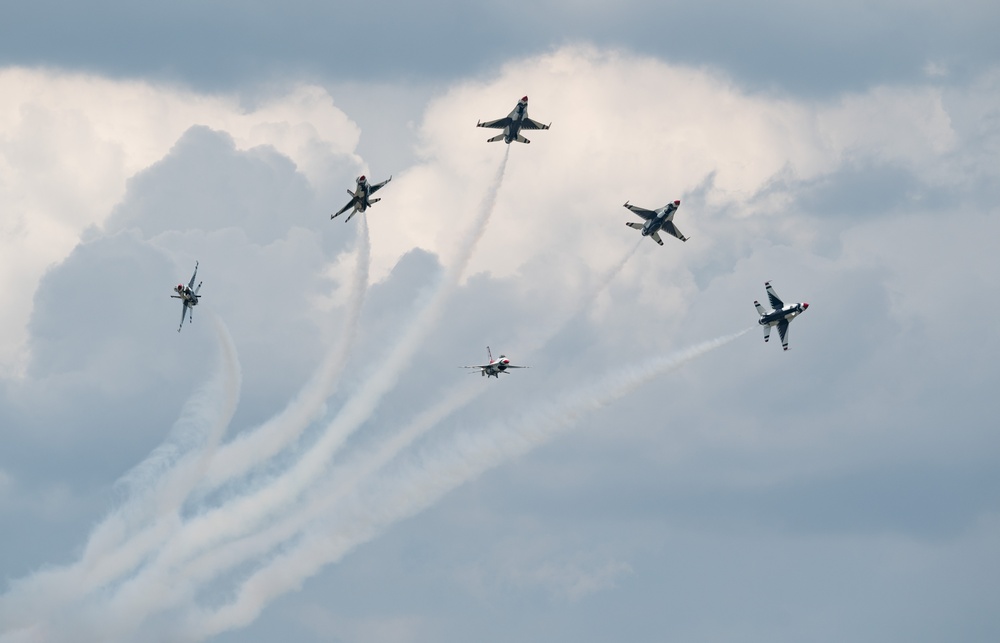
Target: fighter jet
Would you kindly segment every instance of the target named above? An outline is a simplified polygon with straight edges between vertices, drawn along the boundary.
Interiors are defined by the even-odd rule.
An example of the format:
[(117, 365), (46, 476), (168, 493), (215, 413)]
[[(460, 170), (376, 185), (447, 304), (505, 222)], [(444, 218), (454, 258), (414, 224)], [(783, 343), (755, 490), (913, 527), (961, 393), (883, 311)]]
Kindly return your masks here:
[(765, 283), (766, 290), (772, 310), (766, 311), (757, 300), (753, 302), (760, 316), (759, 323), (763, 328), (765, 342), (768, 342), (771, 328), (776, 325), (784, 350), (788, 350), (788, 331), (789, 323), (808, 308), (809, 303), (798, 303), (785, 305), (775, 292), (769, 281)]
[[(189, 283), (186, 287), (182, 284), (177, 285), (173, 290), (179, 294), (170, 296), (174, 298), (182, 299), (182, 316), (178, 332), (180, 332), (189, 310), (198, 304), (200, 295), (198, 294), (203, 282), (199, 282), (197, 287), (194, 287), (194, 282), (196, 277), (198, 266), (197, 260), (195, 269)], [(188, 318), (189, 324), (193, 317), (193, 310)]]
[(522, 368), (530, 368), (526, 366), (517, 366), (510, 364), (510, 360), (506, 356), (501, 354), (498, 359), (494, 360), (489, 347), (487, 347), (489, 360), (488, 364), (484, 365), (465, 366), (461, 368), (477, 369), (481, 369), (481, 375), (489, 377), (495, 377), (499, 380), (499, 374), (507, 372), (507, 369)]
[(392, 177), (380, 183), (373, 185), (369, 184), (365, 176), (363, 175), (356, 179), (356, 187), (355, 191), (346, 190), (353, 197), (348, 203), (331, 217), (331, 220), (342, 214), (349, 209), (352, 209), (345, 222), (349, 221), (357, 212), (366, 212), (367, 208), (381, 200), (379, 198), (371, 199), (370, 196), (380, 189), (390, 181)]
[(487, 139), (487, 142), (494, 142), (502, 140), (509, 145), (513, 141), (529, 144), (531, 142), (520, 134), (520, 130), (548, 130), (551, 124), (546, 125), (528, 118), (527, 113), (528, 96), (523, 96), (515, 108), (507, 117), (487, 122), (478, 122), (476, 127), (481, 127), (497, 129), (504, 129), (503, 133), (494, 137)]
[(654, 211), (625, 203), (625, 207), (645, 220), (645, 223), (627, 222), (626, 225), (631, 228), (641, 230), (642, 236), (649, 236), (657, 243), (662, 246), (663, 242), (659, 234), (661, 230), (685, 242), (690, 238), (682, 234), (673, 223), (673, 217), (680, 204), (679, 199), (674, 202)]

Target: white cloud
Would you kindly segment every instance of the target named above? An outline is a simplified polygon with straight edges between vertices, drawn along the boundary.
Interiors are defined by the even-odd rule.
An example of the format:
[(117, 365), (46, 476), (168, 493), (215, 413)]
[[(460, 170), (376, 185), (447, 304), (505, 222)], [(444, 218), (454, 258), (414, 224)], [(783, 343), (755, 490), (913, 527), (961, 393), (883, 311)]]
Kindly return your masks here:
[[(965, 166), (980, 160), (997, 136), (994, 83), (986, 79), (967, 93), (928, 87), (882, 87), (821, 103), (749, 94), (718, 73), (610, 52), (571, 48), (509, 64), (490, 82), (461, 82), (426, 107), (418, 165), (398, 172), (371, 213), (374, 314), (364, 314), (346, 388), (331, 395), (325, 427), (364, 390), (377, 390), (375, 415), (363, 409), (350, 440), (331, 449), (339, 473), (347, 458), (388, 443), (385, 438), (451, 391), (457, 365), (500, 337), (521, 351), (517, 337), (562, 333), (523, 359), (535, 367), (485, 389), (474, 407), (459, 409), (420, 457), (382, 462), (393, 474), (324, 489), (330, 463), (323, 457), (290, 497), (274, 495), (272, 511), (226, 520), (232, 541), (206, 534), (204, 551), (187, 551), (172, 540), (161, 551), (180, 552), (163, 566), (148, 565), (107, 593), (119, 592), (110, 608), (97, 596), (82, 611), (129, 615), (118, 627), (144, 633), (163, 623), (143, 610), (171, 609), (162, 617), (198, 632), (218, 631), (252, 620), (265, 605), (392, 523), (437, 500), (454, 485), (525, 452), (601, 406), (609, 391), (630, 401), (593, 415), (612, 430), (583, 436), (576, 455), (549, 449), (525, 485), (550, 480), (568, 467), (595, 484), (623, 481), (644, 459), (669, 464), (678, 489), (710, 478), (714, 490), (778, 489), (807, 475), (895, 461), (905, 431), (912, 458), (940, 454), (942, 439), (916, 420), (933, 412), (925, 389), (948, 384), (942, 373), (973, 382), (987, 361), (971, 351), (989, 331), (991, 301), (975, 320), (943, 315), (925, 299), (941, 292), (971, 297), (999, 267), (988, 241), (995, 225), (971, 197), (945, 213), (962, 242), (941, 238), (937, 210), (844, 217), (801, 209), (803, 190), (863, 162), (905, 171), (919, 188), (967, 189)], [(270, 207), (320, 208), (333, 181), (322, 172), (336, 159), (350, 158), (358, 131), (323, 93), (306, 87), (247, 113), (223, 99), (188, 95), (154, 112), (178, 130), (145, 134), (147, 152), (116, 141), (103, 164), (105, 207), (64, 228), (75, 245), (83, 225), (102, 221), (117, 203), (126, 223), (155, 217), (158, 229), (102, 237), (100, 229), (46, 280), (44, 321), (80, 313), (58, 297), (120, 255), (144, 267), (171, 257), (212, 256), (211, 305), (229, 320), (247, 377), (254, 420), (284, 405), (275, 391), (293, 392), (341, 327), (343, 298), (324, 295), (330, 275), (347, 280), (352, 262), (341, 252), (355, 228), (321, 218), (267, 225)], [(793, 350), (787, 356), (749, 335), (700, 360), (662, 387), (617, 367), (753, 324), (752, 302), (767, 277), (787, 296), (814, 304), (792, 330)], [(503, 153), (511, 157), (490, 225), (444, 315), (418, 333), (400, 361), (386, 361), (386, 349), (409, 335), (412, 301), (426, 302), (434, 257), (410, 254), (411, 276), (399, 267), (400, 257), (420, 246), (453, 267)], [(571, 603), (609, 588), (644, 561), (616, 551), (583, 559), (542, 557), (517, 569), (512, 585), (543, 587)], [(192, 210), (190, 219), (168, 216), (194, 167), (205, 178), (264, 176), (254, 187), (278, 195), (242, 227), (237, 207), (247, 195), (212, 192), (212, 205), (235, 211)], [(675, 221), (693, 241), (644, 242), (604, 293), (595, 290), (605, 272), (634, 248), (639, 236), (625, 227), (624, 200), (655, 207), (677, 197), (684, 201)], [(171, 538), (220, 506), (270, 484), (319, 437), (317, 428), (249, 479), (185, 507)], [(201, 562), (215, 563), (267, 529), (289, 525), (295, 517), (297, 532), (215, 585), (195, 585), (179, 571)], [(554, 123), (551, 131), (530, 133), (531, 146), (489, 144), (472, 119), (502, 116), (527, 92), (533, 118)], [(83, 377), (147, 363), (134, 338), (92, 362), (89, 353), (104, 347), (82, 330), (45, 355), (78, 355)], [(408, 619), (403, 620), (341, 626), (346, 635), (406, 641)], [(959, 426), (948, 430), (959, 460), (989, 443), (988, 435)], [(167, 345), (198, 370), (198, 335)], [(960, 332), (947, 349), (920, 342), (953, 323)], [(596, 296), (598, 309), (561, 327), (559, 321)], [(234, 609), (210, 616), (218, 594), (238, 599)], [(636, 506), (651, 513), (663, 510), (644, 488)], [(954, 353), (973, 361), (974, 370), (952, 374)], [(121, 400), (115, 391), (97, 391), (95, 405)], [(139, 579), (162, 592), (127, 594)], [(120, 116), (126, 122), (153, 128), (145, 115)], [(199, 167), (194, 161), (209, 150), (220, 162)], [(68, 130), (98, 132), (86, 119)], [(88, 80), (124, 91), (133, 84)], [(371, 373), (386, 379), (385, 400)], [(234, 431), (254, 424), (238, 414)], [(580, 520), (569, 510), (551, 520)], [(151, 440), (160, 426), (137, 430)], [(828, 193), (820, 205), (840, 207)], [(442, 549), (457, 536), (442, 533)], [(142, 378), (128, 377), (142, 395)], [(213, 129), (189, 130), (195, 120)], [(145, 88), (159, 99), (171, 92)], [(41, 361), (55, 371), (64, 361)], [(996, 167), (977, 169), (989, 179)]]
[(300, 86), (287, 95), (272, 98), (251, 109), (244, 109), (236, 96), (216, 96), (137, 81), (116, 81), (89, 75), (10, 67), (0, 69), (0, 185), (0, 305), (0, 373), (20, 373), (25, 363), (25, 325), (31, 313), (31, 300), (42, 272), (67, 256), (88, 226), (101, 224), (124, 195), (127, 179), (164, 157), (182, 134), (194, 125), (203, 125), (230, 133), (241, 150), (268, 144), (291, 159), (309, 177), (319, 181), (331, 158), (352, 155), (360, 132), (324, 91), (312, 86)]

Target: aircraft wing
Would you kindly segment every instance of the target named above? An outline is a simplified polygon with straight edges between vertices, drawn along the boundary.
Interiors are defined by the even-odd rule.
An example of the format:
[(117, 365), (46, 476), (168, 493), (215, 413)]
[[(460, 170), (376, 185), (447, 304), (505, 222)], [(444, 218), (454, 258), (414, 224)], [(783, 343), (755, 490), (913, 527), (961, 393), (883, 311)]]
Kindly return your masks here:
[(774, 310), (778, 310), (784, 307), (784, 303), (783, 302), (771, 286), (769, 281), (765, 283), (766, 291), (768, 295), (771, 306)]
[(508, 364), (506, 368), (508, 369), (519, 368), (531, 368), (528, 366), (519, 366)]
[(782, 320), (777, 323), (777, 328), (782, 345), (785, 351), (788, 349), (788, 338), (789, 322), (786, 320)]
[(370, 194), (374, 193), (390, 182), (392, 177), (390, 175), (389, 179), (377, 184), (370, 186), (369, 192)]
[(198, 267), (198, 263), (196, 260), (196, 265), (192, 276), (189, 283), (188, 288), (193, 290)]
[(331, 217), (331, 219), (336, 217), (342, 214), (357, 203), (357, 198), (354, 198), (334, 214)]
[(625, 207), (642, 218), (648, 220), (654, 218), (656, 213), (653, 211), (626, 203), (624, 206)]
[(685, 242), (687, 239), (677, 228), (674, 224), (668, 221), (663, 224), (661, 230)]
[(475, 369), (485, 369), (489, 367), (491, 365), (475, 365), (473, 366), (463, 366), (460, 368)]
[(550, 125), (543, 124), (529, 118), (524, 118), (521, 122), (520, 129), (527, 130), (546, 130), (550, 128)]
[(491, 128), (496, 129), (502, 129), (510, 125), (511, 121), (510, 117), (503, 118), (491, 121), (477, 123), (477, 127)]

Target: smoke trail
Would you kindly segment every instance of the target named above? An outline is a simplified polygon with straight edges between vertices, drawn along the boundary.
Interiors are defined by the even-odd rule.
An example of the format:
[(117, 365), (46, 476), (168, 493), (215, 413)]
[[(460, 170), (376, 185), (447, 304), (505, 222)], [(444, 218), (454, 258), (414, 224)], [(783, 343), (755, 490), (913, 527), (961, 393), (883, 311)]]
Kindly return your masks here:
[(356, 245), (356, 265), (347, 307), (346, 320), (336, 347), (330, 352), (310, 381), (288, 405), (283, 411), (254, 430), (241, 434), (221, 448), (213, 460), (202, 484), (203, 490), (211, 490), (245, 473), (278, 453), (301, 435), (304, 430), (319, 417), (325, 407), (325, 402), (336, 388), (358, 334), (360, 318), (368, 287), (371, 246), (366, 216), (360, 216)]
[[(387, 440), (375, 451), (354, 458), (352, 462), (339, 466), (328, 479), (315, 485), (320, 491), (313, 493), (303, 506), (277, 523), (257, 533), (246, 536), (229, 543), (222, 551), (211, 550), (184, 565), (181, 575), (192, 584), (202, 583), (249, 560), (260, 557), (297, 535), (320, 515), (356, 488), (357, 484), (380, 469), (446, 417), (468, 404), (486, 390), (479, 382), (471, 383), (465, 382), (443, 395), (441, 401), (422, 413), (399, 432)], [(573, 319), (585, 312), (618, 275), (640, 246), (641, 240), (622, 256), (582, 298), (570, 315), (543, 335), (538, 344), (545, 344)]]
[(472, 227), (460, 247), (456, 260), (445, 272), (436, 289), (408, 328), (402, 333), (388, 356), (345, 405), (312, 447), (289, 470), (255, 493), (234, 500), (225, 506), (193, 519), (188, 532), (192, 537), (190, 541), (180, 543), (179, 548), (187, 555), (209, 545), (251, 528), (273, 512), (284, 509), (302, 493), (310, 482), (322, 474), (329, 460), (350, 434), (370, 416), (381, 399), (397, 382), (404, 370), (401, 366), (411, 359), (422, 339), (438, 319), (448, 298), (456, 286), (488, 224), (502, 183), (509, 154), (508, 149), (488, 190)]
[[(358, 483), (376, 472), (445, 418), (483, 393), (486, 389), (478, 382), (456, 386), (443, 396), (440, 402), (426, 410), (395, 435), (384, 442), (376, 451), (357, 456), (350, 462), (340, 466), (324, 481), (318, 481), (314, 486), (317, 491), (310, 494), (303, 506), (260, 532), (243, 537), (229, 543), (221, 550), (209, 550), (186, 564), (177, 572), (191, 584), (197, 585), (252, 559), (258, 558), (298, 535), (321, 515), (355, 489)], [(540, 344), (547, 342), (573, 319), (587, 310), (618, 275), (640, 246), (641, 241), (627, 251), (580, 300), (579, 304), (563, 322), (546, 332)]]
[(682, 351), (612, 372), (590, 385), (565, 394), (515, 417), (500, 418), (485, 429), (479, 428), (456, 436), (449, 445), (377, 484), (371, 497), (357, 498), (350, 506), (356, 510), (354, 515), (331, 515), (308, 532), (294, 548), (274, 558), (248, 578), (241, 586), (234, 601), (211, 612), (200, 609), (193, 609), (184, 623), (184, 635), (198, 640), (250, 623), (270, 600), (294, 588), (324, 565), (338, 560), (358, 545), (374, 537), (391, 524), (426, 509), (451, 490), (509, 459), (516, 457), (543, 443), (574, 424), (584, 415), (607, 406), (644, 384), (738, 338), (751, 329), (747, 329), (734, 334), (707, 341)]
[(597, 282), (596, 287), (587, 292), (570, 314), (559, 323), (542, 333), (538, 334), (534, 340), (529, 343), (526, 352), (534, 352), (540, 349), (562, 331), (575, 319), (589, 310), (597, 299), (620, 273), (642, 244), (641, 238), (624, 256), (607, 271), (601, 280)]
[(179, 511), (185, 499), (203, 474), (235, 412), (238, 403), (241, 378), (239, 361), (231, 335), (223, 322), (214, 315), (209, 315), (219, 343), (219, 364), (216, 372), (188, 402), (164, 443), (122, 478), (119, 484), (125, 491), (125, 501), (93, 529), (80, 560), (66, 567), (41, 571), (16, 583), (0, 601), (0, 621), (8, 628), (50, 618), (65, 605), (128, 573), (166, 539), (179, 523)]
[(508, 148), (473, 221), (473, 225), (459, 246), (459, 251), (453, 263), (445, 270), (433, 292), (408, 328), (401, 334), (386, 358), (351, 398), (306, 453), (285, 472), (250, 492), (190, 519), (170, 542), (166, 543), (156, 558), (119, 588), (112, 600), (112, 613), (124, 619), (131, 619), (133, 614), (144, 614), (169, 608), (169, 602), (163, 595), (153, 599), (153, 589), (169, 591), (162, 583), (184, 561), (212, 547), (240, 536), (256, 528), (262, 523), (292, 509), (315, 480), (323, 475), (330, 459), (350, 435), (369, 417), (383, 397), (396, 383), (423, 339), (439, 318), (448, 299), (456, 287), (492, 215), (504, 176), (509, 154)]

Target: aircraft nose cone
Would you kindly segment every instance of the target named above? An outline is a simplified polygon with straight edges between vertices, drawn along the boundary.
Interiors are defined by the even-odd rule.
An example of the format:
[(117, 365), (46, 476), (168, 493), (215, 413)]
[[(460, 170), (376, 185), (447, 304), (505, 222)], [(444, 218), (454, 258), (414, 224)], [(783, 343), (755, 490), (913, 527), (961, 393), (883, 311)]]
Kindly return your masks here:
[(809, 306), (809, 304), (807, 303), (803, 303), (803, 310), (807, 309)]

